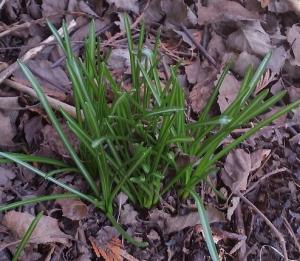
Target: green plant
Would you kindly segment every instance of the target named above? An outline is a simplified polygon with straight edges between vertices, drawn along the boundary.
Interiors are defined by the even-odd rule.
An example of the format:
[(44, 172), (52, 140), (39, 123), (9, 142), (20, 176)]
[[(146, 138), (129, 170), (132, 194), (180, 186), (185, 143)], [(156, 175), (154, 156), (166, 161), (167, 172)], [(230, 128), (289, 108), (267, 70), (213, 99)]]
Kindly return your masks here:
[(42, 217), (43, 213), (42, 210), (33, 220), (29, 226), (20, 243), (17, 248), (15, 253), (12, 259), (12, 261), (16, 261), (20, 258), (19, 257), (24, 249), (26, 245), (30, 239), (31, 236), (38, 223)]
[[(80, 142), (79, 152), (75, 151), (62, 129), (39, 84), (25, 64), (19, 63), (22, 70), (31, 83), (51, 121), (73, 160), (75, 166), (69, 166), (63, 162), (40, 157), (0, 152), (0, 162), (13, 161), (31, 170), (42, 177), (62, 187), (72, 194), (50, 195), (0, 207), (0, 212), (24, 204), (66, 197), (79, 197), (91, 203), (104, 212), (112, 223), (128, 241), (139, 246), (146, 246), (144, 242), (135, 242), (118, 224), (113, 215), (113, 206), (116, 195), (121, 191), (127, 194), (130, 200), (141, 207), (150, 208), (158, 202), (161, 196), (172, 188), (176, 188), (183, 199), (191, 195), (195, 200), (211, 256), (217, 261), (217, 253), (202, 202), (195, 190), (197, 185), (216, 169), (214, 164), (231, 150), (258, 130), (299, 105), (300, 101), (295, 102), (283, 108), (266, 120), (259, 120), (258, 116), (266, 111), (284, 96), (286, 92), (281, 92), (269, 98), (267, 89), (261, 92), (256, 96), (252, 95), (272, 53), (267, 54), (256, 72), (249, 67), (237, 97), (222, 115), (211, 117), (210, 112), (223, 81), (230, 68), (230, 63), (227, 64), (207, 105), (196, 123), (187, 123), (185, 117), (185, 97), (177, 79), (177, 67), (171, 67), (171, 77), (164, 85), (160, 79), (158, 69), (158, 37), (153, 51), (143, 48), (144, 36), (144, 26), (141, 27), (138, 43), (134, 44), (130, 30), (130, 26), (126, 16), (125, 21), (130, 58), (131, 84), (130, 91), (124, 91), (121, 83), (116, 82), (107, 67), (105, 58), (100, 55), (99, 44), (95, 35), (95, 28), (92, 21), (90, 28), (83, 59), (74, 56), (66, 27), (63, 23), (64, 38), (60, 37), (53, 25), (47, 22), (59, 45), (66, 55), (66, 66), (72, 83), (74, 99), (77, 115), (76, 120), (61, 109), (61, 113), (70, 129), (77, 137)], [(83, 176), (90, 188), (91, 194), (85, 194), (57, 180), (55, 176), (66, 172), (72, 172)], [(219, 144), (234, 130), (254, 119), (257, 118), (257, 124), (230, 144), (224, 147)], [(52, 165), (56, 169), (49, 173), (45, 173), (26, 162), (38, 162)], [(190, 160), (184, 167), (177, 164), (177, 157), (183, 154), (190, 158), (197, 158), (196, 162)], [(112, 98), (108, 100), (107, 91), (112, 92)], [(176, 174), (169, 175), (170, 171)]]

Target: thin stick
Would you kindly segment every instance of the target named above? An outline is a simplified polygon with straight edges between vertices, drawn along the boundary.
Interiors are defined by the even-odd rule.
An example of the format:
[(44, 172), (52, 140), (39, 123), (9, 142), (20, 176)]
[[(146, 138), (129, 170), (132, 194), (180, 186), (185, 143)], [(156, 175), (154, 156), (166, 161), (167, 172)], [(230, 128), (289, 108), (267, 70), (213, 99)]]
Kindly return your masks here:
[[(61, 108), (64, 110), (73, 117), (76, 118), (76, 111), (75, 107), (55, 99), (51, 97), (47, 96), (49, 103), (53, 109), (58, 110)], [(33, 89), (27, 86), (12, 80), (7, 79), (3, 81), (4, 84), (12, 88), (21, 92), (23, 92), (29, 95), (37, 98), (37, 95)]]
[(210, 63), (215, 67), (217, 68), (217, 64), (213, 57), (210, 56), (203, 46), (194, 39), (194, 38), (184, 25), (181, 24), (180, 27), (184, 32), (186, 35), (193, 43), (196, 47), (203, 55), (208, 61)]
[(287, 172), (288, 170), (288, 169), (284, 167), (282, 168), (276, 169), (273, 171), (269, 173), (268, 173), (263, 176), (249, 187), (244, 193), (241, 193), (244, 195), (250, 192), (251, 191), (260, 183), (265, 179), (273, 175), (283, 172)]
[(283, 236), (279, 231), (265, 215), (250, 201), (245, 197), (243, 196), (241, 192), (235, 192), (236, 195), (240, 197), (242, 201), (243, 201), (247, 204), (252, 207), (252, 208), (267, 224), (275, 234), (278, 238), (280, 242), (284, 257), (284, 260), (286, 261), (290, 260), (288, 258), (287, 248), (286, 250), (286, 244), (285, 240)]
[[(25, 62), (33, 58), (34, 57), (44, 49), (44, 47), (55, 39), (54, 36), (50, 36), (42, 42), (42, 45), (36, 47), (31, 49), (24, 54), (20, 59), (23, 62)], [(18, 69), (18, 64), (19, 63), (15, 62), (12, 64), (0, 73), (0, 84), (6, 79), (15, 71)], [(75, 20), (73, 20), (69, 23), (68, 27), (68, 31), (72, 30), (76, 25), (76, 24)], [(58, 32), (61, 36), (63, 33), (63, 31), (61, 27), (58, 31)]]

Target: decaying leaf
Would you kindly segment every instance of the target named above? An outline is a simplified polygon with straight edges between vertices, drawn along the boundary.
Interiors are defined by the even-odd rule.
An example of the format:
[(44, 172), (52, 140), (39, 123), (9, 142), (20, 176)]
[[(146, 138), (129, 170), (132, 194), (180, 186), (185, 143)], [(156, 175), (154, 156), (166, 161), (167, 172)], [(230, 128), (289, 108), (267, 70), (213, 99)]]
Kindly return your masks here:
[[(40, 244), (53, 243), (60, 243), (66, 245), (69, 243), (68, 238), (69, 236), (61, 231), (58, 225), (58, 220), (48, 216), (43, 216), (40, 220), (32, 234), (30, 241), (32, 243)], [(18, 239), (21, 239), (24, 235), (34, 218), (34, 216), (28, 213), (17, 212), (13, 210), (6, 213), (3, 219), (3, 224), (15, 234)]]
[(250, 154), (246, 152), (242, 149), (236, 149), (228, 154), (225, 163), (224, 168), (221, 173), (221, 178), (225, 185), (231, 188), (232, 192), (246, 190), (247, 186), (248, 177), (251, 172), (254, 171), (260, 167), (263, 161), (267, 158), (271, 151), (262, 149), (254, 152)]
[(189, 94), (189, 98), (192, 108), (194, 112), (199, 113), (204, 107), (209, 99), (214, 87), (214, 82), (216, 78), (217, 73), (215, 69), (211, 67), (202, 67), (199, 59), (197, 59), (189, 65), (185, 67), (187, 78), (190, 83), (195, 83), (192, 90)]
[(68, 5), (68, 0), (61, 0), (57, 1), (49, 0), (44, 0), (42, 3), (42, 11), (43, 17), (50, 17), (48, 18), (54, 25), (58, 26), (61, 24), (63, 17), (63, 12), (67, 9)]
[(16, 176), (16, 175), (11, 169), (7, 169), (7, 168), (0, 167), (0, 186), (5, 186), (7, 187), (11, 185), (11, 180), (13, 180)]
[(130, 60), (129, 53), (128, 49), (113, 49), (109, 57), (107, 62), (111, 70), (124, 72), (128, 70), (130, 67)]
[(260, 62), (259, 58), (258, 58), (254, 55), (247, 53), (249, 52), (244, 51), (240, 53), (238, 57), (235, 61), (233, 71), (241, 76), (244, 76), (247, 69), (249, 65), (252, 65), (253, 69), (255, 70), (258, 66)]
[(300, 15), (300, 1), (298, 0), (259, 0), (261, 3), (262, 7), (264, 7), (268, 6), (268, 10), (271, 12), (278, 13), (285, 13), (290, 11), (294, 11), (297, 15)]
[[(68, 77), (64, 71), (59, 67), (53, 68), (51, 67), (52, 63), (47, 60), (30, 60), (27, 64), (29, 68), (38, 80), (41, 85), (46, 93), (51, 96), (62, 100), (66, 99), (66, 93), (71, 91), (70, 81)], [(19, 70), (14, 73), (14, 75), (17, 81), (25, 84), (29, 86), (30, 85), (28, 81), (20, 70)]]
[(221, 86), (219, 91), (218, 102), (220, 109), (221, 112), (223, 113), (229, 105), (233, 102), (239, 91), (240, 85), (239, 81), (235, 78), (232, 74), (228, 73), (225, 78)]
[(257, 85), (254, 93), (256, 94), (260, 92), (260, 91), (264, 89), (272, 82), (276, 80), (276, 75), (277, 74), (273, 73), (269, 68), (263, 75), (261, 79), (260, 80)]
[(201, 6), (203, 5), (198, 5), (198, 24), (203, 25), (203, 24), (214, 23), (229, 21), (239, 21), (252, 20), (257, 19), (257, 16), (249, 11), (240, 4), (234, 1), (231, 1), (224, 0), (220, 1), (214, 1), (212, 4), (207, 7)]
[[(65, 157), (69, 157), (69, 154), (59, 136), (56, 131), (52, 125), (45, 125), (42, 130), (42, 134), (44, 139), (42, 145), (49, 148), (51, 150), (55, 153), (57, 153), (60, 155)], [(61, 123), (62, 128), (69, 139), (74, 149), (77, 151), (79, 147), (79, 142), (76, 136), (67, 126), (65, 122)]]
[(291, 8), (296, 14), (300, 15), (300, 1), (298, 0), (287, 0), (288, 3)]
[(161, 0), (152, 0), (149, 5), (147, 9), (145, 11), (144, 16), (144, 20), (146, 24), (150, 24), (160, 22), (160, 20), (164, 17), (164, 13), (160, 5)]
[(232, 197), (232, 199), (230, 201), (230, 205), (227, 210), (226, 218), (229, 220), (231, 220), (232, 216), (240, 201), (240, 198), (238, 197)]
[(294, 65), (300, 66), (300, 47), (299, 49), (300, 43), (300, 25), (298, 24), (294, 24), (288, 31), (287, 36), (287, 40), (289, 43), (293, 51), (294, 56), (294, 60), (293, 60), (290, 62)]
[(269, 155), (270, 155), (271, 151), (270, 149), (260, 149), (251, 153), (251, 171), (254, 171), (261, 167), (262, 163), (266, 160)]
[(289, 97), (291, 102), (294, 102), (300, 99), (300, 88), (298, 88), (294, 86), (289, 86), (287, 89)]
[(243, 150), (244, 149), (237, 149), (228, 154), (228, 155), (225, 162), (224, 169), (221, 173), (221, 178), (225, 185), (229, 187), (230, 187), (233, 192), (237, 191), (244, 190), (248, 187), (247, 186), (248, 177), (250, 173), (252, 168), (251, 163), (251, 155)]
[(9, 146), (14, 145), (14, 142), (12, 141), (14, 137), (17, 133), (15, 122), (18, 115), (18, 109), (21, 108), (18, 102), (18, 97), (0, 97), (0, 123), (1, 121), (0, 128), (0, 146)]
[(180, 25), (187, 17), (188, 10), (186, 5), (183, 0), (162, 0), (161, 3), (161, 7), (163, 11), (166, 15), (166, 19), (165, 23), (167, 28), (172, 28)]
[(200, 83), (199, 83), (195, 85), (189, 95), (189, 98), (191, 102), (191, 106), (194, 112), (199, 113), (204, 108), (212, 93), (212, 84), (209, 84), (203, 85)]
[(124, 225), (132, 225), (137, 223), (136, 216), (137, 218), (138, 213), (139, 212), (135, 211), (131, 204), (126, 204), (122, 206), (124, 207), (123, 208), (120, 213), (120, 223)]
[(117, 8), (122, 10), (125, 11), (131, 11), (135, 13), (138, 13), (139, 11), (138, 1), (136, 0), (108, 0), (106, 1), (110, 4), (114, 4)]
[[(157, 209), (154, 209), (150, 215), (150, 220), (156, 224), (158, 224), (164, 233), (165, 234), (169, 234), (171, 233), (180, 231), (188, 227), (191, 227), (200, 224), (200, 221), (198, 212), (191, 212), (185, 215), (172, 217), (172, 216), (165, 212)], [(223, 222), (225, 221), (224, 214), (220, 211), (211, 205), (210, 205), (206, 207), (206, 210), (210, 223)]]
[(125, 260), (132, 261), (136, 261), (138, 260), (124, 250), (122, 244), (120, 240), (116, 238), (113, 238), (108, 242), (104, 245), (98, 243), (97, 240), (92, 237), (88, 238), (90, 239), (93, 249), (97, 257), (101, 257), (106, 261), (120, 261)]
[(258, 55), (262, 56), (269, 52), (272, 47), (269, 34), (265, 32), (259, 21), (250, 21), (242, 25), (240, 29), (232, 33), (228, 37), (227, 42), (227, 46), (235, 50), (243, 51), (247, 51), (249, 53)]
[(72, 220), (80, 220), (86, 218), (88, 213), (88, 206), (81, 201), (76, 199), (62, 199), (60, 200), (56, 200), (56, 203), (60, 205), (62, 209), (63, 216), (64, 216)]
[[(280, 46), (272, 50), (272, 55), (270, 60), (267, 66), (267, 68), (271, 69), (272, 72), (277, 74), (280, 73), (286, 61), (290, 56), (283, 46)], [(299, 54), (300, 54), (300, 53), (298, 50)], [(300, 56), (299, 57), (300, 59)]]

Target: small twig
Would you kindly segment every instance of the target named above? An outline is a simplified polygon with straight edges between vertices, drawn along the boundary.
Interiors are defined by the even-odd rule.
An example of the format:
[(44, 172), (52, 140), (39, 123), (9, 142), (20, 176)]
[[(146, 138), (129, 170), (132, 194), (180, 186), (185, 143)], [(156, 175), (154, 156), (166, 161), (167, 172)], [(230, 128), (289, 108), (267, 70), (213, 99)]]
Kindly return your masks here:
[[(54, 41), (55, 37), (54, 36), (50, 36), (42, 42), (44, 44), (43, 45), (33, 48), (27, 51), (20, 59), (23, 62), (25, 62), (33, 58), (34, 57), (44, 49), (45, 45), (53, 41)], [(1, 83), (6, 79), (14, 72), (18, 69), (18, 64), (19, 63), (15, 62), (12, 64), (0, 73), (0, 83)], [(68, 31), (72, 30), (76, 25), (76, 24), (75, 20), (73, 20), (69, 23), (68, 27)], [(61, 36), (63, 33), (63, 31), (61, 27), (58, 32)]]
[(208, 53), (203, 46), (194, 39), (194, 38), (184, 25), (181, 24), (180, 27), (187, 36), (193, 43), (195, 46), (203, 55), (208, 61), (210, 63), (215, 67), (217, 68), (217, 64), (213, 57), (208, 54)]
[[(76, 116), (76, 108), (68, 104), (62, 102), (51, 97), (47, 96), (48, 101), (52, 108), (56, 110), (60, 110), (60, 108), (62, 108), (73, 117), (75, 118)], [(20, 83), (16, 82), (12, 80), (7, 79), (2, 82), (6, 85), (21, 92), (27, 93), (29, 95), (38, 98), (37, 95), (33, 89), (27, 86)]]
[[(241, 208), (241, 204), (238, 204), (236, 211), (237, 223), (237, 230), (238, 234), (244, 235), (244, 237), (246, 233), (245, 232), (244, 219), (243, 214)], [(241, 243), (241, 245), (240, 250), (238, 254), (239, 254), (239, 260), (243, 260), (246, 254), (246, 240), (242, 240)]]
[(265, 215), (249, 200), (244, 196), (243, 196), (241, 192), (237, 191), (235, 194), (240, 197), (242, 201), (243, 201), (251, 207), (267, 224), (270, 228), (275, 234), (279, 240), (280, 242), (283, 253), (284, 259), (286, 261), (288, 261), (288, 255), (286, 247), (286, 243), (284, 238), (282, 234), (279, 231)]
[(284, 226), (285, 225), (287, 230), (293, 239), (296, 247), (297, 247), (297, 248), (300, 254), (300, 244), (297, 238), (297, 237), (294, 232), (291, 226), (286, 218), (286, 217), (283, 218), (284, 222)]
[(241, 194), (245, 195), (251, 191), (260, 183), (265, 179), (270, 177), (271, 176), (279, 173), (288, 171), (288, 169), (284, 167), (283, 168), (277, 169), (269, 173), (268, 173), (263, 176), (253, 184), (243, 193)]

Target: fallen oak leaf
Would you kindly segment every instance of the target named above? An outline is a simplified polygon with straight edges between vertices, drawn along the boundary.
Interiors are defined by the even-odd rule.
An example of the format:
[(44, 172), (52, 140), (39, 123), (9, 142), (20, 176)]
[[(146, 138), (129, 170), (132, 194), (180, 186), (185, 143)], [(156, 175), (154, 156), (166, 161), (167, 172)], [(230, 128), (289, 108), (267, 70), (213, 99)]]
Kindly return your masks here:
[[(58, 225), (58, 220), (48, 216), (42, 216), (42, 217), (36, 227), (31, 236), (30, 243), (42, 244), (51, 243), (60, 243), (64, 245), (69, 245), (69, 241), (68, 239), (70, 236), (66, 234), (61, 231)], [(25, 213), (19, 212), (13, 210), (6, 213), (3, 219), (3, 225), (9, 229), (16, 235), (18, 239), (22, 238), (35, 217), (29, 213)]]

